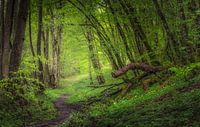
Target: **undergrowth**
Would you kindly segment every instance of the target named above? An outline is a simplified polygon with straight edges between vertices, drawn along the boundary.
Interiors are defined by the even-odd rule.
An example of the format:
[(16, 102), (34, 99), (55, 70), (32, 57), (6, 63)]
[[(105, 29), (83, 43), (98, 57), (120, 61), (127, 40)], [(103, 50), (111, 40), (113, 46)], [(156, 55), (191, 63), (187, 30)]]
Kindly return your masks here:
[(6, 79), (0, 81), (0, 126), (3, 127), (16, 127), (29, 125), (34, 123), (38, 121), (43, 121), (54, 118), (56, 116), (56, 112), (51, 101), (49, 101), (49, 99), (45, 94), (41, 94), (44, 89), (44, 85), (37, 80), (29, 77), (25, 75), (17, 74), (14, 77)]
[[(196, 63), (183, 67), (174, 67), (169, 70), (174, 73), (172, 77), (168, 80), (168, 82), (163, 89), (157, 84), (152, 85), (148, 91), (149, 92), (144, 92), (141, 85), (129, 92), (125, 97), (121, 97), (110, 99), (105, 103), (98, 102), (85, 109), (83, 113), (78, 112), (73, 114), (69, 119), (58, 127), (114, 127), (112, 126), (121, 127), (130, 127), (134, 126), (141, 127), (152, 127), (161, 126), (165, 127), (174, 126), (180, 127), (187, 126), (198, 126), (200, 123), (199, 109), (200, 107), (200, 93), (199, 89), (195, 89), (191, 91), (181, 93), (176, 90), (180, 89), (186, 87), (186, 88), (196, 84), (200, 81), (200, 74), (193, 71), (199, 68), (200, 63)], [(157, 101), (163, 96), (168, 95), (170, 94), (169, 99)], [(92, 91), (88, 91), (90, 95), (94, 95), (97, 93)], [(88, 90), (88, 88), (82, 88)]]

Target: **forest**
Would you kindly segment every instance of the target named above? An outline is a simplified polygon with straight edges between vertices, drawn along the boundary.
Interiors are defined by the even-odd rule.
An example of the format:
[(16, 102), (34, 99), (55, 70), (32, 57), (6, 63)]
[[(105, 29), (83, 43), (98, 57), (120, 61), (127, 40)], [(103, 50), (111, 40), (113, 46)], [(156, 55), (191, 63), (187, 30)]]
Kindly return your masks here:
[(200, 127), (200, 0), (0, 0), (0, 127)]

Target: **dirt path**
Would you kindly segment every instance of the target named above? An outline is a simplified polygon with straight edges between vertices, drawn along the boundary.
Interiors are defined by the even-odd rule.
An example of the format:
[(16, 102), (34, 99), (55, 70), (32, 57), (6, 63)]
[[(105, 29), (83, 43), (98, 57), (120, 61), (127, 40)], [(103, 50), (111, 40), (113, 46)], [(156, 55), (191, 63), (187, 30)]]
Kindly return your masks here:
[(56, 118), (57, 119), (50, 120), (43, 123), (38, 124), (30, 126), (27, 127), (53, 127), (60, 124), (61, 123), (69, 117), (71, 113), (78, 110), (79, 106), (65, 103), (66, 99), (71, 95), (65, 94), (63, 95), (58, 99), (54, 102), (55, 107), (57, 110), (59, 114), (58, 115)]

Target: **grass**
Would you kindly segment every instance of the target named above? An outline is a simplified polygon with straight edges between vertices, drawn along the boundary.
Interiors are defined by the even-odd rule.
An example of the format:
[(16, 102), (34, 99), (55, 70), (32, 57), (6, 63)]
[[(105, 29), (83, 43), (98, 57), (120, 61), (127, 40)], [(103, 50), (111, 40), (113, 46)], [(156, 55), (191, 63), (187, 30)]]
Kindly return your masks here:
[[(150, 87), (149, 91), (145, 93), (141, 86), (136, 88), (131, 91), (124, 97), (120, 97), (111, 99), (106, 103), (96, 103), (86, 108), (83, 113), (75, 113), (71, 116), (69, 120), (59, 126), (60, 127), (109, 127), (113, 126), (120, 127), (130, 127), (134, 126), (141, 127), (161, 127), (181, 126), (179, 127), (188, 126), (196, 126), (200, 125), (200, 111), (199, 113), (200, 105), (200, 90), (195, 90), (187, 93), (178, 93), (177, 90), (179, 88), (186, 87), (194, 84), (200, 81), (200, 75), (197, 75), (193, 78), (189, 80), (180, 77), (180, 74), (171, 78), (170, 83), (163, 88), (161, 88), (157, 83)], [(78, 81), (72, 85), (70, 89), (79, 89), (80, 91), (72, 96), (69, 100), (72, 103), (76, 103), (81, 100), (87, 100), (88, 97), (98, 94), (99, 90), (93, 90), (87, 87), (88, 82), (86, 80), (85, 82), (81, 81), (80, 84)], [(154, 100), (168, 93), (172, 94), (172, 98), (162, 101), (155, 102)], [(141, 108), (140, 105), (144, 105)]]
[[(138, 87), (132, 90), (124, 97), (120, 96), (116, 98), (109, 98), (106, 103), (98, 102), (86, 107), (83, 110), (83, 112), (76, 112), (71, 115), (69, 119), (58, 127), (125, 127), (130, 127), (134, 126), (139, 127), (173, 127), (196, 126), (200, 125), (200, 90), (194, 90), (190, 92), (182, 93), (178, 93), (177, 90), (179, 88), (190, 86), (200, 81), (200, 75), (196, 75), (196, 76), (189, 80), (186, 79), (187, 74), (184, 71), (184, 76), (181, 77), (182, 74), (178, 71), (177, 75), (172, 77), (168, 84), (164, 88), (160, 88), (159, 84), (154, 84), (149, 88), (148, 92), (144, 92), (142, 86), (138, 86)], [(34, 106), (28, 109), (33, 115), (30, 121), (26, 121), (26, 123), (33, 123), (37, 121), (43, 121), (54, 118), (56, 117), (56, 113), (52, 102), (64, 94), (68, 94), (72, 95), (68, 98), (67, 103), (71, 103), (76, 104), (82, 101), (87, 101), (88, 98), (98, 95), (104, 88), (95, 89), (88, 86), (90, 82), (88, 79), (88, 75), (81, 75), (69, 77), (60, 81), (60, 86), (56, 89), (47, 89), (45, 92), (45, 96), (41, 96), (37, 99), (41, 100)], [(2, 126), (8, 126), (13, 127), (23, 124), (23, 119), (19, 120), (16, 115), (15, 117), (11, 116), (7, 112), (7, 116), (3, 115), (0, 117), (6, 117), (0, 122)], [(111, 78), (110, 73), (106, 73), (105, 77), (107, 81), (107, 84), (113, 83), (120, 82), (120, 80), (116, 80)], [(173, 96), (163, 101), (154, 101), (158, 98), (169, 93)]]
[(67, 102), (71, 103), (75, 103), (78, 102), (82, 100), (86, 100), (89, 96), (94, 96), (100, 90), (94, 90), (93, 88), (89, 87), (88, 88), (89, 80), (87, 79), (87, 75), (81, 75), (77, 76), (74, 76), (64, 79), (61, 80), (61, 83), (58, 89), (50, 89), (46, 90), (45, 94), (53, 100), (55, 100), (59, 97), (64, 94), (69, 94), (71, 95), (69, 101)]

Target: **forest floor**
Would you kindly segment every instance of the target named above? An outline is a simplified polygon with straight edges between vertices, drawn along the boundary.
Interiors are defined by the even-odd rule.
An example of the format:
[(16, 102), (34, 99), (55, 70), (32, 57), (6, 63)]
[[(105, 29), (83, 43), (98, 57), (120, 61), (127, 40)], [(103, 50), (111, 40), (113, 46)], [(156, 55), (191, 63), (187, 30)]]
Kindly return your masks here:
[(37, 124), (30, 126), (27, 127), (52, 127), (58, 125), (68, 118), (72, 112), (76, 111), (80, 108), (79, 107), (78, 105), (74, 105), (72, 104), (66, 103), (66, 101), (70, 95), (69, 94), (65, 94), (61, 95), (54, 103), (54, 106), (58, 113), (58, 116), (54, 119), (47, 121)]
[[(196, 75), (193, 77), (188, 79), (180, 78), (180, 76), (174, 76), (170, 79), (170, 83), (164, 87), (161, 88), (158, 84), (154, 84), (149, 88), (148, 92), (143, 92), (142, 86), (138, 86), (138, 87), (132, 90), (124, 97), (110, 98), (108, 99), (104, 98), (109, 102), (98, 102), (86, 107), (85, 111), (78, 113), (72, 113), (71, 117), (63, 123), (58, 126), (61, 127), (95, 127), (111, 127), (122, 127), (126, 126), (127, 127), (138, 126), (145, 127), (160, 126), (164, 127), (185, 126), (200, 126), (200, 117), (199, 113), (200, 103), (200, 75)], [(78, 101), (83, 101), (90, 97), (98, 94), (98, 93), (104, 89), (96, 89), (88, 88), (88, 81), (82, 79), (81, 82), (72, 83), (68, 89), (75, 90), (74, 93), (69, 99), (68, 102), (74, 104), (78, 103)], [(49, 93), (53, 93), (52, 91)]]
[[(78, 76), (74, 76), (63, 79), (59, 88), (53, 89), (47, 89), (46, 94), (54, 104), (59, 114), (55, 119), (44, 122), (33, 127), (57, 126), (55, 127), (111, 127), (121, 127), (128, 126), (126, 127), (138, 126), (145, 127), (160, 126), (164, 127), (185, 126), (200, 126), (200, 114), (199, 110), (200, 106), (200, 75), (196, 75), (188, 80), (186, 79), (174, 76), (170, 79), (170, 83), (164, 87), (161, 88), (158, 84), (152, 84), (148, 91), (149, 92), (144, 92), (142, 86), (138, 86), (138, 87), (130, 91), (125, 97), (109, 98), (104, 98), (105, 101), (101, 102), (97, 102), (90, 105), (85, 105), (81, 102), (87, 102), (89, 98), (94, 97), (100, 94), (106, 88), (98, 88), (88, 87), (89, 81), (86, 75), (82, 75)], [(107, 80), (107, 83), (119, 82), (116, 80), (112, 80), (109, 74), (104, 77), (111, 80)], [(81, 112), (77, 112), (80, 107), (80, 102), (81, 104)]]

